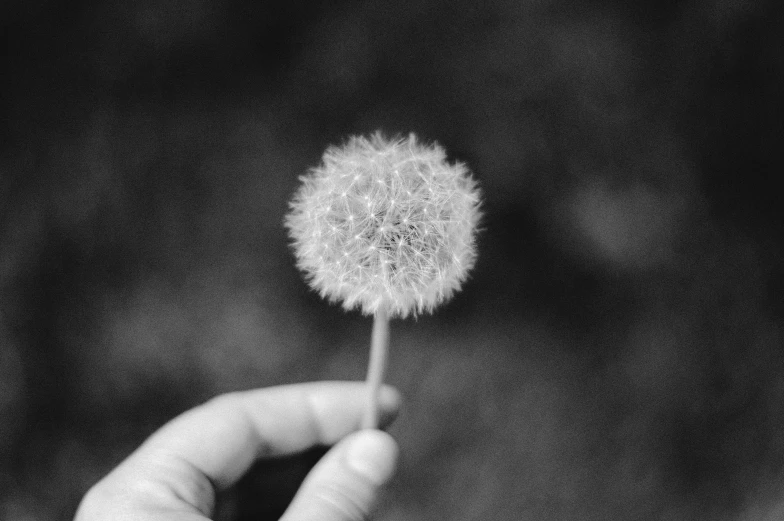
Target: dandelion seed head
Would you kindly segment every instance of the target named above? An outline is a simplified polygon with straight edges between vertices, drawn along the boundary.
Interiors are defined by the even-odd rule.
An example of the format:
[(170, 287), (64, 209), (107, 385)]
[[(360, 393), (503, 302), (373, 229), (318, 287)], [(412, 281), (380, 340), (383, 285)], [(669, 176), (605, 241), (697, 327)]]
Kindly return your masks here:
[(298, 265), (310, 285), (329, 301), (340, 302), (346, 310), (358, 308), (365, 314), (372, 314), (384, 304), (391, 316), (403, 317), (431, 311), (439, 304), (449, 299), (465, 280), (476, 259), (476, 227), (480, 218), (480, 193), (465, 164), (447, 162), (444, 150), (436, 144), (422, 144), (412, 133), (409, 137), (389, 139), (377, 133), (369, 137), (359, 136), (350, 138), (344, 146), (327, 148), (320, 165), (301, 178), (302, 184), (290, 202), (290, 211), (285, 220)]

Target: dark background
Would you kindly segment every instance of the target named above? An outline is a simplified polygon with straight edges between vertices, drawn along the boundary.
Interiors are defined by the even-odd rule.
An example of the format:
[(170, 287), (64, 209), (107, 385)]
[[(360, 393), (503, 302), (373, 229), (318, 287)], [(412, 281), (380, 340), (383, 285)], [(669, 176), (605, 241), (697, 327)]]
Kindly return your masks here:
[[(784, 375), (781, 177), (784, 167), (784, 20), (779, 0), (605, 1), (538, 0), (363, 2), (212, 0), (75, 2), (4, 0), (0, 5), (3, 57), (0, 140), (0, 516), (8, 521), (69, 520), (83, 492), (168, 418), (220, 392), (312, 379), (363, 379), (371, 321), (329, 305), (308, 290), (295, 266), (281, 222), (299, 175), (318, 162), (325, 147), (360, 132), (414, 133), (445, 146), (452, 158), (468, 163), (483, 188), (485, 217), (478, 264), (461, 294), (433, 315), (393, 323), (389, 379), (406, 395), (405, 411), (391, 430), (402, 446), (402, 467), (378, 511), (381, 520), (774, 520), (784, 516)], [(278, 512), (284, 496), (318, 453), (261, 466), (221, 503), (221, 519)]]

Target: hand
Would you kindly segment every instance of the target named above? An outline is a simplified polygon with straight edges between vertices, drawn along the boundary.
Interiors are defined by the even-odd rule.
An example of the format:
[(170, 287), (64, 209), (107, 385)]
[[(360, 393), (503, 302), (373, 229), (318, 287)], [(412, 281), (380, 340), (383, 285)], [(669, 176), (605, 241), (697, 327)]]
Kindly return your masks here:
[[(86, 494), (77, 512), (75, 521), (135, 520), (176, 521), (193, 521), (209, 519), (214, 507), (216, 491), (232, 486), (257, 459), (296, 453), (317, 445), (334, 445), (309, 473), (280, 521), (320, 520), (331, 521), (359, 521), (368, 517), (380, 489), (394, 474), (398, 455), (397, 443), (387, 434), (378, 430), (354, 431), (358, 428), (365, 398), (365, 385), (359, 382), (321, 382), (276, 387), (222, 395), (177, 417), (155, 433), (138, 449)], [(382, 420), (389, 421), (396, 415), (400, 401), (398, 392), (386, 386), (379, 395)]]

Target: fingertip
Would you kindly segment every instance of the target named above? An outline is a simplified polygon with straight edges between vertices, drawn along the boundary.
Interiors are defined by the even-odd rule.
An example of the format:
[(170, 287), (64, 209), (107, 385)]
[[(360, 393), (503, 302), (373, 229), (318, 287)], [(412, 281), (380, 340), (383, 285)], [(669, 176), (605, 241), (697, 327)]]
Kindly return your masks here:
[(402, 404), (402, 395), (396, 388), (385, 384), (381, 389), (379, 395), (378, 400), (380, 412), (380, 426), (385, 427), (392, 423), (397, 417), (399, 415)]
[(402, 401), (402, 397), (398, 389), (390, 385), (383, 385), (379, 394), (379, 400), (382, 407), (389, 410), (396, 410), (400, 408)]
[(381, 486), (389, 481), (396, 471), (399, 454), (398, 445), (390, 435), (380, 430), (366, 429), (349, 436), (346, 440), (346, 464), (354, 472), (377, 486)]
[(332, 448), (313, 469), (298, 492), (281, 521), (299, 521), (317, 519), (328, 521), (361, 521), (369, 518), (378, 500), (381, 490), (391, 479), (397, 468), (399, 453), (398, 445), (390, 435), (380, 430), (366, 429), (349, 435)]

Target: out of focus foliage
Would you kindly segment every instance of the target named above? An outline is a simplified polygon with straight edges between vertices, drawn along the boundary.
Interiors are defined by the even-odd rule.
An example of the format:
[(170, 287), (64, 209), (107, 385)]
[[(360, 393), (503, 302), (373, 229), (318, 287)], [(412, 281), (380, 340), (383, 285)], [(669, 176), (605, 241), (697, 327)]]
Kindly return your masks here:
[[(408, 398), (393, 432), (403, 447), (403, 468), (380, 509), (379, 519), (510, 520), (768, 520), (784, 516), (783, 219), (777, 180), (784, 171), (784, 17), (778, 0), (602, 1), (537, 0), (362, 2), (211, 0), (76, 2), (6, 0), (0, 4), (3, 57), (0, 139), (0, 518), (10, 521), (68, 520), (84, 491), (165, 420), (219, 392), (295, 381), (363, 377), (370, 323), (319, 300), (297, 274), (281, 222), (299, 175), (317, 162), (325, 146), (357, 132), (413, 132), (439, 143), (473, 168), (486, 197), (478, 267), (462, 293), (435, 315), (394, 323), (390, 379)], [(242, 519), (279, 512), (281, 482), (290, 489), (308, 464), (276, 462), (258, 470), (227, 496), (221, 517)], [(277, 487), (275, 494), (259, 495), (265, 484)]]

